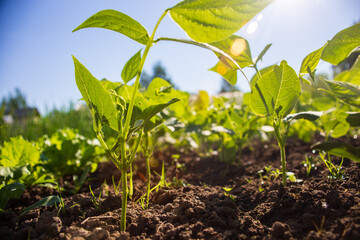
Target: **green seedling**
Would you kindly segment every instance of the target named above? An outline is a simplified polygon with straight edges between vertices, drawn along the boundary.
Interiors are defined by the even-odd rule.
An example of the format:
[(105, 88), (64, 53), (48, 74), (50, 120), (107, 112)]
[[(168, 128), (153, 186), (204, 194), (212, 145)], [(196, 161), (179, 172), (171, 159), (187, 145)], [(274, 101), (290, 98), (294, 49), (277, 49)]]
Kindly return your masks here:
[(99, 211), (101, 206), (101, 199), (102, 191), (100, 191), (99, 195), (97, 198), (91, 188), (91, 185), (89, 185), (89, 189), (92, 197), (91, 196), (91, 200), (96, 210)]
[[(134, 146), (138, 146), (146, 123), (152, 120), (155, 115), (180, 99), (174, 98), (162, 103), (143, 100), (138, 90), (140, 79), (144, 64), (150, 49), (154, 44), (163, 41), (171, 41), (198, 46), (212, 51), (227, 64), (231, 64), (233, 69), (242, 71), (237, 60), (228, 55), (229, 49), (222, 49), (223, 45), (221, 41), (230, 37), (272, 1), (268, 0), (255, 0), (251, 2), (241, 0), (229, 1), (223, 0), (219, 1), (211, 0), (185, 0), (170, 8), (166, 9), (157, 22), (151, 34), (137, 21), (123, 13), (113, 10), (103, 10), (93, 15), (74, 30), (75, 31), (85, 28), (103, 28), (120, 33), (145, 46), (143, 53), (137, 52), (126, 64), (121, 75), (125, 85), (108, 83), (106, 87), (99, 81), (74, 57), (76, 83), (93, 116), (93, 124), (94, 130), (102, 146), (109, 157), (122, 172), (122, 212), (120, 230), (126, 231), (126, 216), (127, 200), (129, 196), (127, 174), (138, 147), (133, 148), (131, 154), (127, 141), (135, 135), (137, 139)], [(167, 14), (187, 33), (191, 40), (178, 39), (163, 37), (155, 39), (156, 29)], [(118, 133), (117, 139), (113, 146), (108, 146), (104, 139), (102, 128), (106, 125)], [(132, 87), (126, 85), (134, 77), (135, 81)]]
[(344, 158), (343, 157), (339, 165), (337, 167), (331, 160), (331, 155), (329, 154), (327, 154), (327, 159), (326, 157), (326, 153), (320, 152), (319, 151), (319, 156), (327, 168), (330, 174), (328, 177), (333, 180), (343, 180), (344, 178), (344, 171), (342, 168), (342, 166)]
[(225, 191), (224, 195), (227, 197), (229, 197), (232, 201), (236, 202), (236, 200), (235, 196), (231, 195), (230, 193), (232, 189), (232, 188), (223, 187), (224, 192)]
[(112, 181), (115, 195), (117, 195), (119, 192), (120, 185), (121, 183), (121, 178), (118, 182), (118, 184), (115, 183), (114, 175), (112, 175)]

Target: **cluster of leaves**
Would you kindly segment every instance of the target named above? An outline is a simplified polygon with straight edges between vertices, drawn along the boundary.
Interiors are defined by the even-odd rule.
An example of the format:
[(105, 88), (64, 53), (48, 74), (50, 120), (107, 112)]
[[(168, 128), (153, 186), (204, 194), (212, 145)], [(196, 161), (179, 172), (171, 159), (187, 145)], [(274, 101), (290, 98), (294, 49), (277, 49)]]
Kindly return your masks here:
[(69, 175), (74, 176), (74, 188), (68, 191), (78, 191), (81, 185), (85, 180), (88, 173), (95, 170), (103, 152), (97, 141), (89, 140), (80, 135), (73, 130), (67, 129), (58, 131), (50, 137), (44, 136), (36, 142), (30, 142), (24, 139), (20, 136), (12, 138), (1, 147), (0, 164), (0, 209), (5, 209), (7, 202), (11, 199), (15, 199), (21, 196), (27, 187), (37, 185), (55, 188), (60, 178)]

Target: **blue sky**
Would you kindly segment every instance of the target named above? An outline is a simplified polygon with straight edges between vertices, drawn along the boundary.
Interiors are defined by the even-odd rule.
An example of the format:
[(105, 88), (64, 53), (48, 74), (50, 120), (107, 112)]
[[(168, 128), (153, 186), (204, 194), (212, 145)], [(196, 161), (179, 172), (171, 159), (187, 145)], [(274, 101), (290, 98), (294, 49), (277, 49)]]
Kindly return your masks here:
[[(0, 0), (0, 100), (18, 87), (26, 95), (29, 105), (37, 106), (43, 112), (56, 106), (68, 106), (71, 101), (76, 103), (81, 97), (75, 83), (72, 55), (79, 59), (98, 79), (106, 78), (112, 81), (121, 81), (120, 74), (125, 62), (143, 46), (117, 33), (101, 29), (84, 29), (72, 34), (72, 30), (93, 14), (104, 9), (113, 9), (123, 12), (137, 20), (150, 32), (163, 11), (179, 2), (175, 0), (138, 0), (130, 1), (108, 0), (52, 0)], [(259, 66), (263, 67), (286, 60), (297, 72), (303, 58), (312, 51), (320, 47), (340, 30), (350, 26), (356, 21), (360, 20), (360, 0), (277, 0), (256, 17), (259, 21), (245, 25), (237, 34), (248, 39), (254, 58), (268, 42), (273, 44)], [(216, 64), (217, 60), (214, 54), (204, 49), (172, 42), (160, 42), (151, 49), (145, 64), (145, 70), (149, 73), (156, 62), (161, 61), (166, 68), (173, 81), (182, 90), (193, 92), (205, 90), (214, 95), (220, 88), (221, 77), (215, 73), (207, 70)], [(186, 38), (185, 33), (167, 16), (160, 25), (156, 36)], [(244, 91), (249, 90), (245, 79), (239, 74), (238, 86)], [(320, 71), (328, 71), (329, 65), (325, 63), (320, 63)], [(250, 79), (254, 71), (245, 70)]]

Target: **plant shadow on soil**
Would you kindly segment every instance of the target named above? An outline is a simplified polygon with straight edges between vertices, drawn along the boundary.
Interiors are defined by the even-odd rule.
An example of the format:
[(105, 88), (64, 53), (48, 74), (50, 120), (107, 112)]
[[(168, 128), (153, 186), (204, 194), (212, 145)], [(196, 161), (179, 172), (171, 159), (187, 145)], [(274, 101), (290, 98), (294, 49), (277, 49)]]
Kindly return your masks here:
[[(359, 185), (360, 173), (359, 164), (345, 159), (343, 165), (345, 180), (330, 180), (328, 171), (320, 161), (308, 177), (303, 162), (306, 154), (311, 155), (310, 144), (289, 138), (287, 145), (287, 169), (295, 173), (296, 178), (304, 180), (299, 183), (289, 183), (287, 187), (282, 187), (280, 178), (261, 179), (257, 172), (270, 165), (276, 168), (280, 167), (279, 152), (275, 142), (262, 143), (258, 142), (253, 143), (251, 148), (244, 148), (238, 164), (228, 164), (219, 161), (217, 155), (209, 157), (200, 157), (194, 152), (182, 153), (172, 148), (153, 154), (159, 163), (165, 161), (166, 178), (167, 182), (172, 182), (174, 178), (179, 180), (177, 186), (165, 187), (152, 193), (148, 209), (143, 209), (140, 204), (133, 202), (145, 192), (145, 183), (142, 176), (146, 174), (144, 164), (138, 159), (139, 166), (134, 176), (134, 191), (133, 200), (128, 202), (127, 233), (119, 231), (121, 211), (121, 194), (115, 191), (112, 185), (112, 175), (117, 182), (120, 178), (120, 172), (111, 162), (101, 163), (95, 173), (91, 174), (88, 184), (84, 185), (78, 194), (63, 194), (65, 209), (58, 214), (58, 209), (50, 207), (32, 210), (23, 216), (19, 214), (22, 209), (48, 195), (57, 194), (55, 190), (39, 187), (29, 188), (20, 199), (11, 201), (8, 206), (9, 211), (5, 212), (1, 217), (0, 239), (215, 239), (360, 239), (360, 201)], [(184, 164), (185, 168), (177, 169), (172, 159), (172, 154), (180, 154), (179, 163)], [(88, 185), (93, 189), (94, 196), (98, 198), (98, 205), (93, 203)], [(153, 174), (154, 184), (160, 179)], [(227, 194), (222, 187), (232, 188)], [(359, 145), (354, 139), (352, 145)], [(103, 185), (105, 178), (108, 188)], [(335, 159), (334, 163), (339, 163), (339, 159)], [(161, 172), (159, 167), (154, 171)]]

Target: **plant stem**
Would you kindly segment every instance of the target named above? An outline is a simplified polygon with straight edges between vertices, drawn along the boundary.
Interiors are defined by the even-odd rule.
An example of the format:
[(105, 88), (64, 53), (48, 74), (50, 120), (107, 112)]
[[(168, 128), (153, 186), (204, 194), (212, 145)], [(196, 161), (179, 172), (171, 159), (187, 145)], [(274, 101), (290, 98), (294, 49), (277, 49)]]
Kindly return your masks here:
[(286, 186), (286, 160), (285, 147), (285, 143), (284, 139), (281, 135), (280, 130), (281, 124), (281, 120), (277, 119), (274, 119), (273, 125), (275, 130), (275, 133), (277, 138), (278, 144), (280, 148), (280, 153), (282, 168), (282, 182), (283, 186)]
[(123, 136), (127, 136), (127, 135), (129, 131), (133, 108), (134, 107), (135, 99), (139, 84), (142, 70), (148, 53), (153, 43), (153, 38), (154, 40), (155, 33), (160, 23), (167, 13), (168, 10), (162, 14), (157, 23), (148, 41), (142, 57), (140, 63), (135, 82), (133, 86), (133, 89), (130, 101), (128, 110), (126, 115), (126, 119), (124, 127)]
[(144, 134), (145, 139), (145, 143), (144, 152), (146, 164), (146, 177), (147, 181), (146, 185), (147, 187), (147, 191), (146, 196), (147, 194), (146, 208), (148, 208), (149, 201), (150, 189), (151, 186), (150, 185), (151, 175), (149, 159), (149, 147), (148, 149), (149, 141), (148, 132), (145, 132), (145, 136)]
[[(128, 160), (126, 147), (126, 142), (127, 136), (129, 132), (133, 109), (134, 108), (135, 100), (138, 89), (141, 74), (146, 58), (151, 46), (152, 46), (155, 33), (160, 23), (167, 13), (168, 11), (167, 9), (161, 16), (158, 21), (147, 43), (142, 57), (140, 63), (133, 89), (131, 97), (127, 111), (126, 118), (124, 126), (122, 133), (122, 137), (119, 139), (121, 147), (120, 149), (121, 153), (121, 161), (122, 165), (121, 169), (122, 175), (122, 192), (123, 190), (122, 199), (122, 208), (120, 228), (121, 231), (126, 231), (126, 219), (127, 197), (128, 197), (127, 190), (128, 192), (127, 185), (127, 172)], [(130, 159), (131, 161), (131, 156)]]
[(126, 231), (126, 218), (127, 198), (127, 176), (126, 157), (126, 142), (124, 138), (122, 138), (121, 141), (121, 155), (122, 165), (123, 165), (121, 169), (122, 189), (122, 206), (121, 217), (120, 230), (122, 231)]
[(206, 43), (202, 43), (187, 39), (180, 39), (165, 37), (160, 37), (154, 41), (155, 43), (159, 41), (171, 41), (183, 43), (193, 45), (207, 49), (215, 52), (224, 56), (232, 62), (243, 75), (247, 81), (250, 87), (250, 82), (246, 75), (245, 74), (242, 69), (238, 64), (231, 56), (220, 49), (217, 48), (211, 45)]

